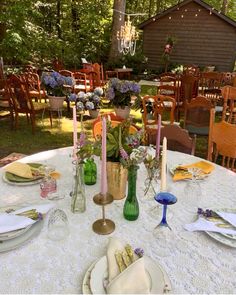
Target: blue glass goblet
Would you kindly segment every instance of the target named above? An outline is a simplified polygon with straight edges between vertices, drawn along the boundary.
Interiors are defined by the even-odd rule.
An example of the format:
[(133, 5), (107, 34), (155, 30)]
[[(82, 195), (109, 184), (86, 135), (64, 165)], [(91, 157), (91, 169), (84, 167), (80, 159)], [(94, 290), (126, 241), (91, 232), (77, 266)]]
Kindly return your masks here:
[(175, 204), (177, 201), (177, 197), (172, 194), (168, 192), (159, 192), (154, 198), (157, 202), (163, 205), (163, 213), (161, 221), (155, 228), (153, 233), (156, 238), (157, 238), (157, 242), (160, 247), (157, 253), (160, 256), (165, 256), (169, 255), (169, 252), (166, 245), (170, 245), (170, 241), (174, 241), (173, 236), (173, 232), (170, 226), (168, 225), (166, 216), (167, 212), (167, 206), (170, 205)]

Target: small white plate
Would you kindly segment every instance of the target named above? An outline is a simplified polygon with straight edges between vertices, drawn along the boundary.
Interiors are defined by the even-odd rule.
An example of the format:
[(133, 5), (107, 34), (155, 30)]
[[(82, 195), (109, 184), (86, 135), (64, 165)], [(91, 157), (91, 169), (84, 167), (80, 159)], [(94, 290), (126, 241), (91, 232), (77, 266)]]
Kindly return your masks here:
[[(165, 292), (166, 293), (171, 290), (171, 286), (170, 281), (165, 271), (161, 268), (159, 264), (158, 264), (148, 257), (144, 256), (145, 267), (150, 283), (150, 294), (161, 294)], [(95, 265), (91, 272), (90, 287), (92, 294), (106, 294), (105, 287), (108, 275), (108, 270), (107, 259), (104, 255)]]
[(8, 240), (2, 241), (0, 241), (0, 253), (3, 252), (9, 251), (17, 248), (33, 238), (34, 237), (39, 234), (43, 226), (43, 220), (39, 220), (31, 226), (29, 230), (28, 230), (23, 234), (19, 236)]

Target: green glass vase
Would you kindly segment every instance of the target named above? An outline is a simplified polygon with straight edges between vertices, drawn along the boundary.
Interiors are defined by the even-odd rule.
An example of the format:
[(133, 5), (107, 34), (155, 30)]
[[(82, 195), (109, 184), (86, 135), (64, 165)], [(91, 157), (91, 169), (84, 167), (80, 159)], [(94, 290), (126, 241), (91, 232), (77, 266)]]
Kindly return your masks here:
[(88, 158), (84, 164), (84, 183), (87, 185), (92, 185), (96, 184), (97, 178), (97, 168), (96, 163), (95, 163), (93, 158), (90, 158), (89, 160)]
[(128, 220), (133, 221), (137, 219), (139, 215), (139, 206), (138, 201), (136, 195), (136, 190), (137, 174), (138, 166), (134, 165), (133, 165), (129, 167), (128, 172), (128, 194), (124, 205), (123, 212), (124, 218)]

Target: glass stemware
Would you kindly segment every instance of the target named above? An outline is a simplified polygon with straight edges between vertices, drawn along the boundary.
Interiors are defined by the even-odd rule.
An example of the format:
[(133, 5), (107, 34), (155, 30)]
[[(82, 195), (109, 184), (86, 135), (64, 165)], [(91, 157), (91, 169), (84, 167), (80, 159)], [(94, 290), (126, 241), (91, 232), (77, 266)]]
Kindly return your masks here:
[(184, 189), (184, 205), (187, 212), (193, 214), (197, 214), (197, 210), (199, 206), (200, 201), (202, 194), (201, 186), (200, 185), (199, 180), (203, 178), (202, 175), (202, 170), (198, 168), (189, 168), (188, 170), (192, 175), (192, 179), (188, 180), (186, 185)]
[(170, 254), (167, 248), (165, 247), (172, 241), (173, 243), (174, 234), (171, 228), (167, 222), (167, 216), (166, 218), (167, 212), (167, 206), (170, 205), (175, 204), (177, 201), (177, 197), (172, 194), (168, 192), (159, 192), (154, 198), (157, 202), (163, 205), (163, 213), (161, 221), (155, 228), (153, 233), (154, 235), (157, 239), (160, 246), (157, 253), (160, 256), (166, 256)]

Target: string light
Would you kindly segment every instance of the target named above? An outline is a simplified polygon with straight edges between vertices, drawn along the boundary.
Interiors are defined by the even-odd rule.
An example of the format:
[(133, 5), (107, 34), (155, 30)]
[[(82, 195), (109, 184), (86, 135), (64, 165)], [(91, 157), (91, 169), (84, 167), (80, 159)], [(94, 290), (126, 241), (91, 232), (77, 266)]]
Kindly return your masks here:
[(169, 15), (169, 19), (172, 19), (171, 15), (170, 17)]
[(157, 19), (153, 18), (153, 22), (154, 21)]
[(196, 13), (195, 16), (196, 17), (199, 15)]
[(184, 18), (184, 15), (182, 13), (181, 18)]

